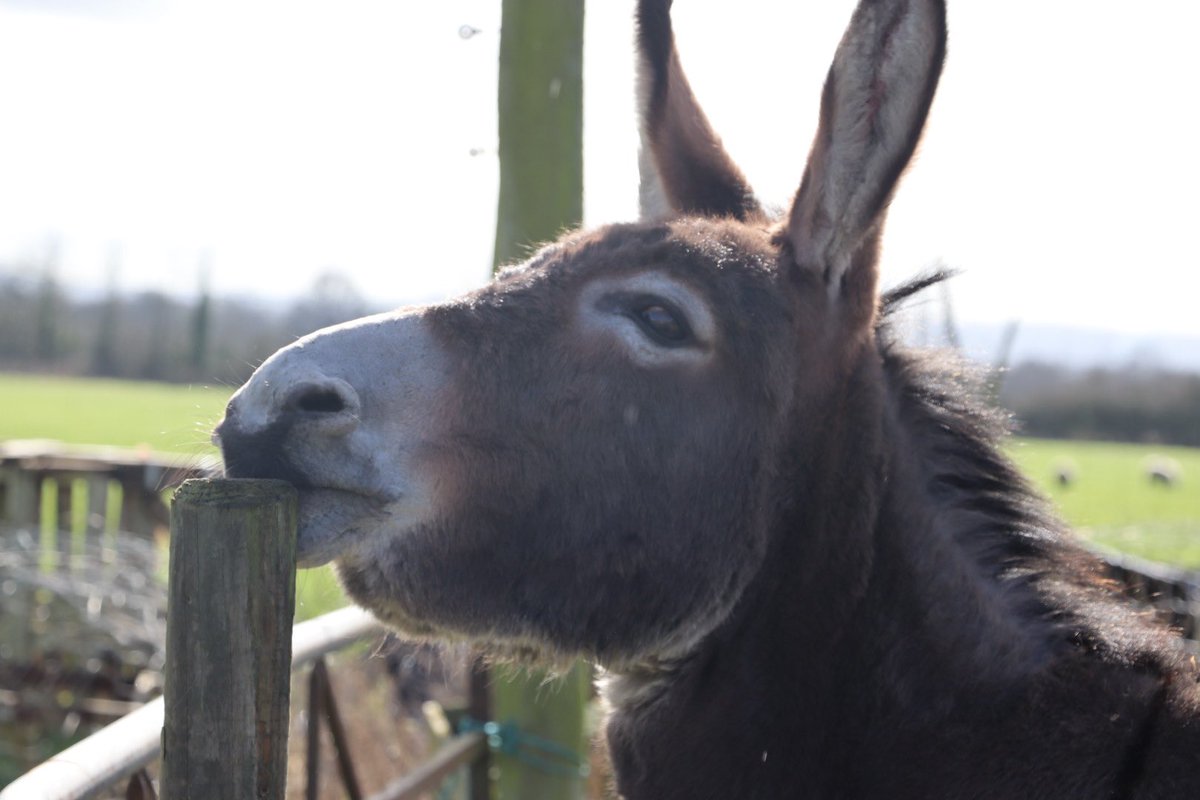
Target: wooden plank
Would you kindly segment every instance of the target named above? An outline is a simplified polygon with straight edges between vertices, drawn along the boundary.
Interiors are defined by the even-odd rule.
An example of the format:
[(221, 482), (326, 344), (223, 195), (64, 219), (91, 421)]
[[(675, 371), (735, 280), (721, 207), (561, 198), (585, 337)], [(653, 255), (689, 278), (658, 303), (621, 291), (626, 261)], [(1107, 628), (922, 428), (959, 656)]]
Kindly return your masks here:
[(134, 469), (122, 469), (117, 472), (117, 479), (121, 486), (122, 501), (120, 530), (124, 532), (136, 534), (148, 538), (154, 535), (158, 527), (166, 523), (163, 502), (160, 492), (161, 471), (139, 467)]
[(27, 664), (33, 660), (35, 643), (31, 621), (33, 610), (34, 590), (28, 586), (18, 585), (14, 582), (8, 588), (12, 590), (10, 594), (5, 591), (5, 587), (0, 587), (0, 594), (3, 598), (3, 613), (0, 613), (0, 662), (6, 662), (10, 664)]
[(59, 474), (55, 475), (57, 486), (57, 503), (55, 535), (55, 551), (57, 568), (63, 572), (69, 571), (71, 565), (72, 531), (75, 519), (74, 512), (74, 502), (76, 497), (75, 482), (69, 474)]
[(39, 522), (40, 498), (40, 480), (36, 474), (26, 471), (15, 465), (6, 465), (0, 468), (0, 481), (3, 485), (3, 522), (14, 527), (34, 527)]
[(86, 540), (88, 547), (85, 551), (98, 552), (106, 526), (107, 510), (109, 495), (109, 477), (106, 473), (102, 475), (91, 475), (87, 477), (87, 503)]
[(10, 440), (0, 443), (0, 463), (14, 463), (28, 469), (44, 469), (68, 471), (109, 470), (114, 467), (155, 465), (164, 471), (179, 472), (191, 477), (214, 473), (219, 460), (215, 456), (165, 453), (161, 453), (142, 448), (123, 448), (103, 446), (68, 444), (51, 440)]
[(283, 481), (189, 480), (176, 492), (172, 512), (164, 704), (162, 796), (168, 800), (195, 798), (233, 798), (282, 799), (285, 792), (292, 621), (294, 612), (296, 491)]

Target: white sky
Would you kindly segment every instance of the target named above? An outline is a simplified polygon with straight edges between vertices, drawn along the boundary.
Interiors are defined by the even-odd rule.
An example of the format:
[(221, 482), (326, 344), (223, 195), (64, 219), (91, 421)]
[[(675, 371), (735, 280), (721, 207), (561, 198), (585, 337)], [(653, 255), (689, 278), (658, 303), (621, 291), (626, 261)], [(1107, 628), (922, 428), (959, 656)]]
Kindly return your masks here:
[[(495, 76), (500, 0), (407, 3), (386, 0), (0, 0), (0, 262), (35, 261), (58, 239), (61, 277), (80, 288), (102, 288), (114, 259), (123, 288), (157, 287), (187, 296), (195, 291), (198, 263), (208, 262), (214, 291), (288, 297), (305, 291), (322, 270), (339, 269), (379, 306), (446, 296), (484, 281), (490, 268), (495, 204)], [(1189, 0), (1010, 0), (1005, 3), (951, 0), (951, 54), (921, 153), (894, 203), (885, 244), (885, 282), (891, 284), (939, 259), (967, 271), (953, 286), (957, 315), (964, 321), (1051, 323), (1139, 332), (1200, 335), (1200, 265), (1193, 240), (1200, 211), (1200, 113), (1198, 105), (1200, 3)], [(783, 206), (796, 188), (814, 125), (821, 79), (853, 4), (850, 0), (740, 0), (678, 0), (674, 14), (685, 67), (715, 126), (766, 202)], [(586, 55), (587, 223), (633, 219), (636, 212), (636, 139), (632, 108), (631, 0), (591, 0)], [(464, 23), (482, 31), (467, 41), (457, 35)]]

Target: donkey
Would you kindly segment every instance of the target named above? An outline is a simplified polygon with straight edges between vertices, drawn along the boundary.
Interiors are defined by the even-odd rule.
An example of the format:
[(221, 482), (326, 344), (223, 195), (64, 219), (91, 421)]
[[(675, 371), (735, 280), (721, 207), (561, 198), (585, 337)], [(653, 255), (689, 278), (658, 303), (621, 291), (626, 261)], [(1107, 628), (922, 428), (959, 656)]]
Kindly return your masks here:
[(568, 234), (479, 290), (445, 303), (366, 318), (305, 337), (271, 357), (233, 397), (217, 432), (230, 476), (284, 478), (299, 487), (301, 565), (334, 561), (348, 594), (388, 623), (417, 637), (485, 642), (503, 653), (590, 659), (608, 673), (602, 688), (612, 709), (605, 731), (620, 794), (627, 798), (1200, 798), (1200, 694), (1197, 669), (1177, 636), (1126, 605), (995, 446), (1003, 426), (970, 397), (963, 370), (908, 352), (889, 334), (888, 313), (932, 277), (878, 296), (879, 239), (889, 199), (916, 146), (941, 72), (946, 38), (942, 0), (861, 0), (823, 87), (818, 131), (794, 201), (778, 220), (766, 214), (696, 103), (676, 55), (667, 0), (642, 0), (637, 13), (644, 151), (643, 222)]

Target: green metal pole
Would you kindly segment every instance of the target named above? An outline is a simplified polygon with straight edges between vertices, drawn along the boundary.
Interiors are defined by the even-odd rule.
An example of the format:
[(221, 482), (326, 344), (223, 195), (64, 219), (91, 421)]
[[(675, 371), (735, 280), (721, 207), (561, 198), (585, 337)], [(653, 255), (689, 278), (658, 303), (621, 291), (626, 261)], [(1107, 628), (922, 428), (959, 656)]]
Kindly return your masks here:
[(520, 260), (530, 252), (530, 247), (556, 238), (565, 229), (582, 222), (583, 177), (582, 150), (582, 92), (583, 0), (503, 0), (498, 86), (500, 183), (495, 260), (498, 266)]
[[(584, 0), (503, 0), (498, 90), (500, 183), (495, 256), (496, 267), (523, 259), (538, 243), (549, 241), (582, 221), (583, 176), (582, 149), (582, 93)], [(586, 757), (585, 712), (589, 694), (590, 669), (579, 663), (563, 677), (548, 683), (542, 673), (526, 673), (512, 680), (498, 679), (493, 686), (493, 718), (500, 723), (513, 723), (521, 735), (527, 734)], [(584, 779), (542, 765), (519, 752), (495, 755), (493, 796), (498, 800), (575, 800), (584, 796)]]

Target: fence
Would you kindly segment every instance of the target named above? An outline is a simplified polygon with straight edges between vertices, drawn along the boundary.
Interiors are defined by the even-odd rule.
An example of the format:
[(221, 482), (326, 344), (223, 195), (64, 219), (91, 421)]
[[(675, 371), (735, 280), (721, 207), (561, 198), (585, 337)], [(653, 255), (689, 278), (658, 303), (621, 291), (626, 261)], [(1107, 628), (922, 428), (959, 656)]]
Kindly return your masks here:
[(166, 457), (146, 451), (96, 447), (68, 447), (52, 441), (0, 441), (0, 696), (0, 786), (24, 766), (37, 762), (61, 747), (42, 735), (49, 724), (68, 741), (82, 731), (122, 716), (158, 692), (165, 616), (165, 587), (153, 578), (164, 568), (167, 516), (165, 488), (185, 478), (204, 474), (215, 467), (213, 459)]
[[(140, 605), (144, 616), (153, 614), (142, 595), (147, 586), (121, 585), (119, 594), (99, 589), (128, 579), (134, 582), (157, 571), (158, 548), (153, 545), (154, 533), (166, 531), (169, 511), (164, 491), (186, 479), (212, 473), (216, 461), (197, 457), (186, 461), (145, 451), (75, 447), (40, 440), (0, 442), (0, 520), (12, 534), (3, 555), (6, 567), (20, 574), (3, 586), (7, 611), (0, 626), (4, 660), (12, 665), (39, 662), (47, 649), (55, 652), (68, 643), (29, 634), (39, 619), (50, 617), (46, 604), (75, 605), (81, 615), (94, 617), (104, 610), (105, 597), (120, 596), (123, 608)], [(118, 553), (135, 561), (135, 565), (119, 564)], [(119, 548), (116, 532), (124, 534)]]
[[(187, 479), (215, 473), (216, 460), (208, 456), (187, 458), (157, 454), (147, 450), (70, 446), (46, 440), (0, 441), (0, 517), (10, 525), (79, 534), (95, 539), (117, 530), (147, 536), (167, 526), (169, 514), (163, 491)], [(63, 565), (69, 563), (71, 538), (59, 535), (58, 542)]]
[[(30, 445), (0, 447), (0, 493), (5, 511), (19, 510), (27, 522), (47, 530), (43, 511), (57, 512), (57, 519), (88, 520), (87, 530), (105, 530), (96, 520), (111, 520), (115, 515), (88, 505), (85, 512), (61, 507), (62, 492), (47, 495), (53, 485), (85, 486), (88, 491), (70, 490), (71, 499), (89, 502), (103, 496), (106, 503), (142, 495), (132, 503), (140, 517), (157, 526), (160, 512), (154, 511), (166, 479), (203, 471), (203, 465), (185, 468), (127, 454), (88, 454), (38, 451)], [(161, 698), (143, 706), (17, 780), (0, 793), (0, 800), (94, 797), (125, 780), (127, 797), (154, 798), (154, 788), (144, 769), (160, 755), (165, 707)], [(349, 798), (363, 797), (346, 741), (324, 656), (379, 630), (375, 621), (362, 611), (346, 609), (297, 626), (292, 637), (292, 669), (309, 665), (306, 776), (309, 797), (317, 796), (319, 725), (327, 724), (337, 756), (338, 771)], [(1194, 642), (1200, 630), (1200, 578), (1197, 574), (1114, 554), (1104, 554), (1110, 573), (1131, 597), (1150, 605)], [(431, 760), (371, 798), (409, 798), (438, 785), (450, 772), (471, 764), (471, 798), (488, 797), (487, 748), (503, 746), (504, 733), (499, 726), (478, 724), (450, 740)], [(472, 678), (469, 719), (489, 720), (486, 679), (478, 672)], [(57, 567), (39, 572), (49, 582), (72, 558), (60, 559)], [(106, 492), (91, 488), (102, 479)], [(120, 493), (111, 491), (115, 481)]]
[[(156, 790), (144, 768), (163, 752), (162, 785), (171, 797), (228, 796), (282, 797), (288, 727), (287, 652), (293, 669), (310, 663), (307, 730), (307, 797), (317, 796), (319, 725), (328, 725), (347, 797), (363, 797), (323, 656), (380, 630), (377, 621), (359, 609), (345, 609), (297, 626), (290, 637), (279, 634), (291, 629), (293, 557), (287, 534), (294, 538), (294, 496), (290, 508), (273, 493), (293, 491), (274, 482), (221, 482), (186, 485), (175, 502), (171, 587), (172, 622), (168, 634), (167, 693), (22, 776), (0, 793), (0, 800), (95, 797), (126, 780), (126, 797), (153, 798)], [(487, 731), (481, 730), (457, 735), (417, 770), (371, 798), (402, 800), (436, 787), (450, 772), (472, 764), (471, 797), (487, 798)], [(479, 674), (472, 681), (470, 715), (488, 719), (486, 683)], [(209, 581), (221, 581), (223, 593), (215, 593)], [(269, 661), (282, 654), (283, 665)]]
[[(1200, 573), (1181, 569), (1110, 551), (1100, 553), (1109, 574), (1129, 597), (1150, 607), (1167, 623), (1181, 632), (1191, 643), (1200, 645)], [(1194, 650), (1200, 653), (1200, 646), (1194, 646)]]
[[(148, 800), (156, 796), (146, 768), (160, 757), (164, 719), (164, 700), (160, 698), (141, 707), (22, 776), (0, 791), (0, 800), (84, 800), (97, 797), (125, 782), (124, 795)], [(363, 797), (346, 745), (342, 725), (327, 677), (326, 655), (381, 632), (377, 620), (357, 608), (346, 608), (297, 625), (292, 634), (292, 671), (310, 666), (306, 763), (306, 796), (315, 798), (319, 783), (317, 746), (319, 725), (328, 724), (337, 753), (346, 796), (355, 800)], [(486, 733), (472, 732), (453, 737), (423, 766), (368, 799), (373, 800), (406, 800), (437, 787), (453, 770), (472, 766), (472, 800), (486, 799), (487, 793), (479, 794), (480, 774), (486, 791)], [(486, 719), (486, 684), (476, 678), (473, 693), (474, 713)]]
[[(158, 675), (164, 663), (152, 661), (148, 653), (161, 648), (165, 625), (165, 590), (152, 576), (162, 570), (168, 515), (165, 493), (179, 480), (211, 472), (212, 464), (197, 460), (184, 464), (173, 458), (108, 448), (72, 448), (41, 441), (0, 443), (0, 506), (4, 540), (0, 549), (0, 590), (4, 595), (0, 629), (0, 716), (52, 712), (114, 723), (17, 779), (0, 793), (2, 798), (98, 797), (128, 777), (127, 796), (153, 797), (153, 787), (144, 768), (158, 758), (164, 717), (162, 698), (143, 704), (141, 696), (120, 700), (91, 697), (79, 688), (94, 683), (97, 673), (81, 663), (98, 648), (109, 648), (114, 626), (124, 632), (121, 658), (132, 648), (147, 657), (136, 666), (139, 678)], [(361, 783), (346, 744), (346, 734), (324, 655), (379, 632), (379, 626), (362, 611), (347, 610), (296, 626), (294, 669), (309, 665), (305, 760), (306, 796), (314, 797), (319, 784), (321, 725), (327, 728), (347, 797), (362, 797)], [(464, 764), (476, 764), (470, 775), (471, 797), (487, 797), (487, 733), (476, 731), (449, 741), (431, 760), (375, 797), (409, 797), (424, 791)], [(480, 668), (470, 676), (468, 719), (489, 719), (487, 675)], [(93, 642), (75, 626), (60, 624), (64, 611), (104, 627)], [(74, 647), (81, 655), (61, 657), (63, 647)], [(154, 694), (161, 681), (146, 688)]]

